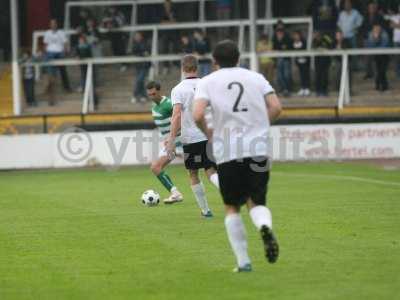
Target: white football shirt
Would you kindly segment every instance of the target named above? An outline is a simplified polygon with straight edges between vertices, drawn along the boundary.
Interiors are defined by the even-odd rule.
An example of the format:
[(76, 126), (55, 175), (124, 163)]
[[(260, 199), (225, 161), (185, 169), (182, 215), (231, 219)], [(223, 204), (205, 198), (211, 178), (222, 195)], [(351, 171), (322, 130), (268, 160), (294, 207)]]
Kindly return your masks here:
[(209, 102), (212, 110), (212, 121), (214, 130), (213, 135), (213, 151), (217, 164), (248, 157), (264, 156), (268, 156), (268, 138), (270, 123), (264, 96), (275, 91), (269, 83), (261, 74), (238, 67), (233, 68), (223, 68), (207, 76), (200, 80), (197, 86), (195, 97), (196, 100), (203, 99)]
[(205, 135), (196, 125), (193, 118), (192, 111), (194, 97), (197, 84), (200, 79), (198, 78), (189, 78), (185, 79), (172, 89), (171, 94), (172, 105), (180, 104), (182, 105), (181, 126), (181, 142), (184, 144), (190, 144), (199, 142), (207, 140), (207, 137)]
[(49, 52), (54, 52), (59, 53), (64, 52), (65, 43), (67, 43), (67, 39), (65, 34), (63, 30), (57, 30), (55, 31), (51, 30), (47, 30), (45, 33), (43, 42), (46, 46), (46, 51)]

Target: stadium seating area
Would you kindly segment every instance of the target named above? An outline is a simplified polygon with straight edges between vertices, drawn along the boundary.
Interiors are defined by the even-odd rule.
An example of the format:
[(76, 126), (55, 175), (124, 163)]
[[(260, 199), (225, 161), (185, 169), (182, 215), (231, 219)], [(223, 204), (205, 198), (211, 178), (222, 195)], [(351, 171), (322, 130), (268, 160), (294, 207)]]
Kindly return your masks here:
[[(134, 75), (134, 71), (130, 68), (125, 72), (121, 73), (118, 66), (103, 66), (99, 71), (99, 83), (96, 89), (99, 97), (99, 103), (98, 112), (136, 112), (149, 111), (150, 102), (142, 103), (131, 103)], [(373, 80), (363, 80), (363, 73), (359, 72), (354, 75), (354, 85), (351, 106), (399, 106), (400, 100), (400, 90), (394, 72), (389, 73), (390, 82), (393, 82), (392, 89), (384, 93), (375, 92)], [(49, 106), (47, 100), (47, 96), (44, 92), (43, 82), (39, 82), (37, 91), (38, 107), (25, 107), (24, 114), (62, 113), (80, 113), (82, 106), (82, 94), (77, 92), (65, 93), (62, 88), (61, 82), (57, 82), (56, 94), (58, 99), (56, 106)], [(294, 95), (290, 97), (282, 97), (284, 107), (335, 107), (337, 103), (338, 90), (334, 89), (334, 84), (332, 84), (332, 90), (334, 90), (328, 97), (317, 97), (314, 95), (307, 97), (302, 97)], [(173, 86), (180, 80), (180, 74), (178, 68), (173, 68), (171, 73), (166, 76), (160, 75), (159, 79), (163, 84), (163, 90), (167, 95)], [(69, 73), (71, 82), (79, 83), (79, 70), (75, 67), (69, 67)]]
[[(140, 101), (132, 102), (133, 91), (136, 79), (135, 68), (132, 64), (99, 65), (96, 70), (96, 95), (99, 101), (95, 113), (136, 112), (148, 112), (151, 105), (149, 101)], [(71, 26), (78, 31), (78, 36), (88, 37), (90, 34), (87, 28), (88, 21), (93, 20), (96, 27), (103, 29), (95, 43), (90, 45), (101, 49), (101, 55), (95, 58), (129, 55), (133, 53), (126, 50), (132, 42), (130, 33), (112, 34), (103, 31), (108, 25), (118, 31), (120, 26), (130, 25), (130, 7), (118, 7), (111, 11), (108, 6), (101, 8), (75, 8), (71, 15)], [(23, 115), (66, 114), (78, 114), (82, 112), (82, 101), (83, 97), (82, 76), (79, 66), (68, 66), (68, 71), (70, 87), (67, 91), (61, 86), (61, 81), (58, 77), (54, 84), (54, 90), (52, 94), (47, 93), (48, 79), (44, 74), (47, 67), (41, 67), (42, 75), (35, 85), (37, 106), (29, 106), (24, 101), (22, 111)], [(389, 89), (383, 92), (376, 91), (374, 78), (365, 79), (366, 65), (366, 57), (359, 57), (356, 64), (352, 63), (352, 90), (350, 107), (398, 107), (400, 102), (399, 76), (396, 72), (398, 57), (392, 56), (388, 67)], [(321, 95), (315, 89), (315, 78), (319, 76), (315, 71), (313, 62), (311, 74), (311, 94), (306, 96), (298, 96), (297, 93), (300, 88), (300, 75), (293, 57), (291, 66), (292, 78), (292, 85), (289, 97), (284, 90), (282, 100), (285, 108), (308, 108), (337, 107), (339, 90), (338, 81), (338, 76), (340, 68), (340, 59), (332, 59), (332, 63), (327, 72), (329, 76), (329, 95)], [(173, 54), (196, 53), (196, 39), (192, 29), (159, 33), (159, 54)], [(151, 23), (156, 24), (159, 20), (171, 23), (192, 21), (198, 16), (197, 5), (193, 4), (191, 9), (195, 12), (190, 18), (182, 14), (176, 5), (168, 14), (166, 7), (161, 5), (141, 8), (138, 20), (139, 24)], [(180, 79), (180, 73), (176, 64), (170, 64), (166, 71), (164, 64), (160, 63), (159, 73), (155, 75), (155, 79), (161, 81), (164, 93), (169, 94), (170, 90)], [(228, 30), (206, 30), (209, 50), (223, 37), (230, 37), (237, 40), (239, 35), (236, 29), (232, 28)], [(231, 18), (243, 18), (242, 12), (231, 9), (227, 15), (218, 17), (220, 12), (218, 6), (212, 1), (207, 3), (207, 12), (211, 19), (225, 20)], [(299, 30), (306, 35), (307, 28), (304, 24), (290, 25), (282, 23), (275, 26), (275, 30), (282, 25), (290, 39), (294, 31)], [(273, 74), (274, 78), (267, 77), (281, 93), (278, 71), (277, 59), (274, 59), (275, 63)], [(396, 15), (389, 6), (380, 5), (376, 14), (383, 19), (384, 14)], [(77, 34), (71, 40), (72, 49), (68, 57), (77, 60)], [(275, 39), (276, 32), (272, 33), (269, 29), (259, 27), (259, 37), (264, 32), (268, 32), (274, 50), (276, 50)], [(365, 20), (368, 16), (369, 6), (354, 1), (357, 9), (361, 12)], [(319, 30), (318, 16), (315, 15), (314, 8), (311, 4), (308, 12), (314, 21), (314, 29)], [(366, 46), (360, 29), (357, 48)], [(10, 107), (6, 97), (2, 97), (1, 102), (8, 112)], [(188, 36), (190, 46), (182, 44), (182, 36)], [(147, 32), (144, 37), (147, 44), (151, 44), (152, 38)], [(385, 29), (392, 34), (392, 29), (388, 20)], [(337, 13), (343, 12), (345, 1), (337, 9)], [(246, 52), (248, 49), (248, 31), (245, 35)], [(56, 101), (55, 105), (49, 105), (52, 101)], [(313, 4), (319, 1), (308, 1)], [(93, 52), (89, 57), (94, 57)], [(342, 49), (337, 47), (331, 49)]]

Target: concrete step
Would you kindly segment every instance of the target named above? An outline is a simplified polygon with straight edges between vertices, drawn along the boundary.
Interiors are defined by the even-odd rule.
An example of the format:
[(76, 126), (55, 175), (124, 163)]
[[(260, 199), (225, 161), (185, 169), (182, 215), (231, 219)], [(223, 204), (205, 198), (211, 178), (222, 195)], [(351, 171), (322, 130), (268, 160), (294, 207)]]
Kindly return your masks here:
[[(100, 100), (99, 110), (103, 112), (148, 111), (150, 107), (149, 104), (133, 104), (130, 102), (134, 85), (135, 73), (133, 66), (128, 64), (128, 69), (124, 72), (120, 72), (118, 65), (108, 66), (103, 66), (97, 67), (98, 83), (96, 90)], [(393, 71), (388, 74), (391, 90), (384, 93), (379, 93), (374, 90), (374, 79), (366, 80), (363, 79), (364, 72), (354, 72), (353, 77), (353, 95), (349, 106), (381, 106), (396, 107), (400, 106), (400, 83)], [(294, 94), (290, 97), (281, 97), (284, 107), (289, 108), (298, 107), (302, 108), (309, 107), (337, 107), (338, 89), (334, 84), (333, 69), (330, 81), (330, 88), (331, 92), (329, 97), (321, 98), (314, 95), (307, 97), (299, 97)], [(61, 112), (65, 108), (66, 112), (73, 110), (80, 111), (82, 105), (83, 93), (74, 92), (72, 93), (65, 93), (61, 87), (61, 81), (59, 78), (56, 88), (56, 95), (58, 103), (57, 108), (49, 108), (51, 112), (55, 110)], [(167, 75), (160, 74), (156, 79), (162, 83), (162, 93), (169, 96), (171, 89), (180, 81), (180, 72), (177, 67), (172, 67)], [(78, 67), (69, 67), (68, 70), (72, 87), (75, 89), (79, 86), (80, 78), (80, 71)], [(37, 98), (44, 103), (48, 100), (48, 95), (44, 94), (43, 83), (39, 82), (37, 86)], [(293, 90), (297, 91), (299, 82), (296, 68), (295, 67), (293, 75), (295, 84)], [(47, 113), (48, 106), (44, 105), (40, 107), (32, 110), (36, 112), (42, 108), (43, 113)], [(74, 106), (62, 103), (75, 100)]]
[(98, 108), (98, 112), (108, 112), (112, 111), (117, 112), (150, 112), (151, 110), (151, 103), (148, 102), (144, 103), (128, 103), (130, 102), (124, 103), (113, 104), (111, 103), (101, 103), (101, 101)]
[(82, 110), (82, 102), (80, 101), (65, 101), (57, 102), (54, 106), (50, 106), (47, 101), (39, 101), (37, 107), (26, 107), (23, 109), (23, 113), (27, 115), (31, 115), (54, 114), (66, 114), (70, 113), (79, 114)]

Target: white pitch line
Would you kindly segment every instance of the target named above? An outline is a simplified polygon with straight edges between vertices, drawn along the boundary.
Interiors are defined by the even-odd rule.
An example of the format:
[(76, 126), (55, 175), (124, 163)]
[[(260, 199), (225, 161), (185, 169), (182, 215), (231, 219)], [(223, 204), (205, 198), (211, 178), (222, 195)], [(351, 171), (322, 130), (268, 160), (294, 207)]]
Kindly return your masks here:
[(310, 177), (314, 177), (319, 178), (323, 177), (328, 179), (345, 180), (355, 181), (360, 182), (390, 186), (400, 187), (400, 183), (390, 181), (386, 181), (371, 179), (361, 177), (351, 176), (328, 175), (324, 174), (314, 174), (300, 173), (296, 173), (276, 172), (272, 171), (272, 175), (282, 175), (296, 177), (303, 177), (301, 178)]

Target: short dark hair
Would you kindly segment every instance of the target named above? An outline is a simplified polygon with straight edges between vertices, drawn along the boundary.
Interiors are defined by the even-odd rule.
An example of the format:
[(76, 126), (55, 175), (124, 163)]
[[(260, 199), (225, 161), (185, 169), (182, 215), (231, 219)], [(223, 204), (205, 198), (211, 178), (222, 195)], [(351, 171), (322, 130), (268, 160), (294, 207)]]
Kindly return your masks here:
[(219, 42), (215, 48), (213, 52), (213, 56), (216, 62), (221, 68), (225, 68), (234, 67), (237, 65), (239, 60), (240, 54), (238, 47), (232, 40), (224, 40), (220, 42)]
[(198, 61), (196, 57), (196, 56), (189, 54), (187, 55), (186, 55), (182, 58), (181, 63), (183, 71), (188, 73), (191, 72), (196, 72), (198, 68)]
[(146, 84), (146, 89), (149, 90), (155, 88), (158, 92), (161, 88), (161, 84), (159, 82), (155, 81), (151, 81)]

